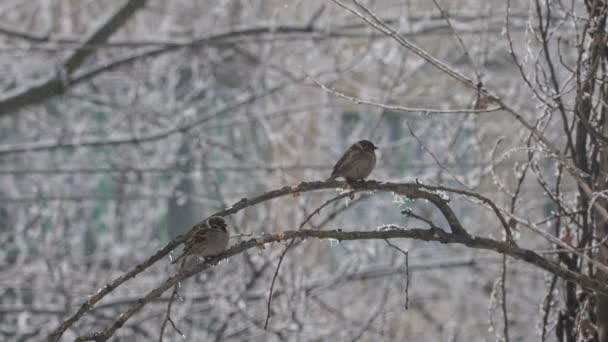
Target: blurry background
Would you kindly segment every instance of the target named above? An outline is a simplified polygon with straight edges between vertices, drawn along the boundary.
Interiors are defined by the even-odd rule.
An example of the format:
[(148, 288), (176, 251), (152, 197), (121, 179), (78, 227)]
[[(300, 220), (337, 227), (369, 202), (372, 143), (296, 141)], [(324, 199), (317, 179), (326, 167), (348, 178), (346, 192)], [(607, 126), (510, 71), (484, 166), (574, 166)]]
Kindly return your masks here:
[[(471, 109), (477, 95), (330, 1), (227, 0), (210, 2), (190, 0), (152, 0), (133, 12), (109, 39), (84, 47), (91, 54), (74, 70), (59, 67), (94, 29), (125, 2), (114, 0), (2, 0), (0, 10), (0, 340), (40, 341), (104, 283), (125, 272), (203, 218), (241, 199), (302, 181), (327, 179), (336, 160), (351, 143), (366, 137), (380, 147), (378, 165), (369, 179), (399, 182), (422, 182), (475, 189), (508, 209), (511, 200), (500, 189), (512, 188), (521, 170), (528, 134), (506, 112), (456, 113), (397, 112), (353, 103), (322, 90), (307, 75), (346, 94), (381, 103), (436, 109)], [(503, 316), (497, 300), (502, 258), (494, 253), (419, 241), (394, 241), (409, 253), (409, 308), (405, 311), (405, 257), (382, 241), (333, 242), (310, 240), (287, 253), (275, 287), (269, 331), (263, 330), (268, 290), (282, 245), (246, 252), (181, 285), (184, 302), (175, 302), (172, 316), (189, 341), (379, 341), (486, 341), (502, 335)], [(441, 60), (476, 80), (476, 74), (514, 107), (533, 113), (538, 104), (526, 87), (510, 55), (504, 33), (506, 6), (502, 1), (441, 1), (468, 50), (467, 56), (438, 10), (429, 0), (363, 2), (391, 26)], [(307, 228), (372, 230), (386, 224), (423, 228), (427, 224), (399, 214), (406, 207), (445, 226), (432, 206), (385, 194), (360, 194), (353, 200), (342, 200), (322, 211)], [(548, 282), (543, 272), (511, 259), (507, 274), (511, 341), (537, 340)], [(307, 215), (338, 192), (326, 191), (266, 202), (228, 218), (233, 235), (294, 230)], [(168, 258), (110, 295), (63, 337), (67, 339), (105, 327), (134, 300), (162, 282), (173, 269)], [(115, 341), (156, 341), (166, 309), (167, 295), (151, 304), (118, 331)], [(452, 196), (450, 204), (471, 233), (501, 239), (502, 229), (490, 212), (465, 199)], [(510, 30), (517, 52), (532, 59), (536, 53), (527, 1), (511, 1)], [(536, 181), (526, 180), (516, 211), (533, 220), (549, 216), (554, 208)], [(22, 89), (54, 77), (61, 81), (38, 100), (12, 106), (1, 101)], [(556, 177), (556, 162), (538, 154), (539, 170), (550, 184)], [(547, 250), (549, 244), (522, 230), (522, 246)], [(546, 135), (561, 147), (560, 122), (547, 118)], [(496, 177), (491, 175), (492, 153), (500, 137), (506, 137), (496, 149)], [(183, 338), (169, 327), (164, 340), (179, 341)], [(574, 47), (562, 52), (565, 63), (574, 59)], [(567, 185), (562, 195), (565, 201), (574, 199)], [(555, 320), (555, 311), (548, 316), (550, 326)], [(574, 34), (563, 28), (564, 39)]]

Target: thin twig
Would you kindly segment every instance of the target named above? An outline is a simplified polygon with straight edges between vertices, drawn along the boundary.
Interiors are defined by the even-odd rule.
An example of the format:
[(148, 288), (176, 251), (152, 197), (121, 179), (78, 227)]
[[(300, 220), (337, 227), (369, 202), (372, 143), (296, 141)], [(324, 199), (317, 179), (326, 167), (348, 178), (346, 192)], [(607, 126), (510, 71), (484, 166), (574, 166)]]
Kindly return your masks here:
[(545, 342), (547, 333), (547, 328), (551, 309), (553, 306), (553, 293), (555, 289), (557, 282), (557, 276), (553, 275), (551, 282), (543, 303), (542, 310), (543, 315), (541, 329), (541, 342)]
[[(296, 239), (292, 239), (280, 255), (279, 260), (274, 272), (269, 291), (267, 302), (267, 311), (264, 326), (265, 331), (268, 326), (271, 314), (271, 306), (272, 298), (274, 287), (280, 268), (285, 256), (290, 249), (295, 243)], [(324, 208), (331, 203), (346, 197), (351, 197), (354, 195), (354, 191), (350, 191), (341, 194), (330, 199), (324, 203), (305, 218), (298, 227), (298, 231), (302, 229), (307, 222), (315, 215), (319, 213)]]
[(410, 112), (430, 114), (430, 113), (441, 114), (452, 114), (473, 113), (478, 114), (495, 112), (503, 108), (499, 106), (485, 109), (470, 109), (466, 108), (460, 109), (447, 109), (427, 108), (409, 107), (397, 105), (390, 105), (363, 99), (351, 96), (337, 90), (332, 87), (326, 85), (314, 77), (304, 72), (308, 78), (325, 91), (337, 97), (347, 100), (356, 104), (362, 104), (387, 110), (401, 112)]
[(458, 33), (452, 24), (449, 13), (443, 9), (437, 0), (432, 0), (437, 9), (440, 11), (441, 15), (445, 20), (448, 26), (456, 38), (467, 59), (471, 66), (475, 74), (478, 84), (481, 84), (481, 75), (474, 62), (462, 38)]
[(405, 256), (405, 287), (404, 291), (405, 297), (404, 309), (407, 310), (409, 305), (409, 252), (402, 249), (396, 245), (392, 243), (387, 239), (385, 239), (385, 242), (391, 247), (395, 249)]
[(507, 274), (507, 256), (503, 255), (502, 261), (501, 284), (501, 305), (503, 316), (503, 334), (505, 342), (509, 342), (509, 324), (508, 320), (507, 297), (506, 284)]
[(442, 229), (438, 227), (432, 222), (432, 221), (414, 213), (410, 208), (406, 208), (405, 210), (401, 211), (401, 214), (405, 215), (403, 216), (411, 217), (426, 223), (433, 229)]
[(410, 133), (416, 140), (423, 150), (425, 150), (432, 158), (439, 167), (447, 173), (457, 182), (466, 189), (471, 190), (471, 188), (462, 181), (455, 175), (451, 171), (451, 170), (442, 164), (436, 156), (426, 145), (414, 132), (410, 125), (406, 120), (406, 125)]
[[(170, 322), (172, 326), (180, 335), (185, 336), (176, 326), (171, 317), (171, 311), (174, 300), (180, 296), (178, 292), (180, 284), (179, 282), (174, 285), (173, 290), (167, 305), (166, 314), (160, 329), (159, 338), (159, 342), (162, 342), (163, 340), (164, 333), (167, 322)], [(183, 258), (183, 259), (180, 265), (180, 269), (181, 271), (184, 267), (188, 258)]]

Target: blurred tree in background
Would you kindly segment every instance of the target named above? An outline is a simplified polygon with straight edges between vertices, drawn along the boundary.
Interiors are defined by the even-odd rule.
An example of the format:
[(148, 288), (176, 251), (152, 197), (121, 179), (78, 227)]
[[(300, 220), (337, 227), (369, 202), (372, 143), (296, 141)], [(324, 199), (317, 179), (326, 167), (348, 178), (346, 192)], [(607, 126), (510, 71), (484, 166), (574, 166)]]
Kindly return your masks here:
[[(396, 1), (145, 0), (2, 0), (0, 8), (0, 340), (37, 341), (53, 337), (123, 341), (174, 340), (213, 341), (486, 341), (608, 341), (608, 267), (608, 159), (606, 18), (608, 6), (604, 1)], [(374, 239), (338, 242), (335, 238), (293, 240), (279, 236), (280, 242), (243, 250), (218, 265), (179, 283), (179, 287), (139, 301), (177, 272), (165, 246), (205, 218), (239, 202), (228, 219), (232, 245), (262, 235), (302, 229), (332, 231), (349, 241), (346, 232), (374, 232)], [(250, 205), (242, 201), (283, 186), (327, 179), (336, 160), (350, 144), (365, 137), (380, 146), (378, 164), (369, 179), (408, 184), (405, 193), (376, 185), (356, 187), (354, 199), (326, 184), (314, 185), (314, 192), (286, 189), (282, 196)], [(433, 235), (408, 235), (407, 229), (433, 226), (447, 231)], [(408, 238), (383, 239), (382, 234), (401, 227)], [(114, 287), (113, 280), (128, 271), (138, 276)], [(110, 335), (90, 335), (115, 326)], [(458, 222), (446, 218), (446, 210), (453, 211)], [(121, 314), (139, 306), (133, 316)], [(465, 235), (452, 229), (461, 225)]]

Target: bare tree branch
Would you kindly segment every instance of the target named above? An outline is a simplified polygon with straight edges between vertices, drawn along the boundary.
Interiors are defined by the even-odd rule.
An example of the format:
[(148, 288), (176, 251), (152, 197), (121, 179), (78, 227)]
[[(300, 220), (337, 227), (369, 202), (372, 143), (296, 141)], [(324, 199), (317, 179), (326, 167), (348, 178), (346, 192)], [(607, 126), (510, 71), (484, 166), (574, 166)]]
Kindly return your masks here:
[(106, 41), (114, 32), (124, 25), (124, 24), (137, 10), (146, 4), (147, 0), (126, 0), (123, 4), (111, 13), (97, 25), (93, 29), (80, 46), (70, 53), (49, 78), (35, 82), (10, 92), (0, 97), (0, 116), (9, 114), (25, 106), (39, 102), (47, 98), (64, 92), (67, 88), (66, 82), (71, 74), (76, 70), (93, 51), (89, 46)]
[(408, 238), (417, 240), (461, 244), (473, 248), (491, 250), (529, 263), (557, 275), (566, 280), (574, 282), (589, 290), (608, 294), (608, 285), (582, 274), (570, 271), (530, 250), (520, 248), (511, 244), (477, 236), (448, 233), (440, 230), (414, 229), (407, 229), (396, 226), (387, 226), (379, 231), (354, 231), (334, 230), (326, 231), (310, 230), (286, 231), (276, 234), (264, 234), (259, 237), (248, 240), (232, 247), (220, 255), (170, 277), (161, 285), (142, 297), (129, 309), (121, 314), (115, 322), (102, 331), (89, 334), (78, 337), (75, 341), (106, 341), (134, 315), (146, 305), (180, 281), (209, 268), (221, 260), (238, 254), (246, 250), (274, 242), (286, 241), (291, 239), (304, 238), (333, 239), (340, 241)]
[[(214, 214), (224, 216), (233, 214), (243, 209), (281, 196), (338, 187), (350, 187), (354, 192), (367, 191), (383, 191), (395, 193), (414, 199), (426, 199), (438, 208), (448, 223), (453, 233), (449, 234), (441, 230), (399, 230), (375, 232), (356, 232), (346, 233), (339, 231), (329, 232), (305, 231), (287, 232), (249, 240), (231, 249), (222, 256), (226, 257), (237, 254), (252, 247), (274, 241), (283, 241), (305, 236), (343, 240), (375, 238), (387, 239), (400, 237), (447, 243), (458, 243), (475, 248), (492, 250), (525, 261), (559, 276), (564, 279), (575, 283), (585, 288), (608, 293), (608, 286), (585, 275), (568, 270), (530, 250), (523, 249), (511, 243), (504, 243), (489, 239), (469, 235), (443, 197), (435, 192), (439, 190), (474, 196), (472, 193), (450, 188), (408, 183), (382, 183), (374, 181), (360, 182), (349, 185), (344, 182), (330, 181), (328, 182), (304, 182), (294, 186), (287, 186), (277, 190), (273, 190), (251, 199), (242, 199), (229, 208)], [(145, 261), (101, 288), (84, 303), (76, 313), (64, 321), (51, 335), (51, 341), (58, 341), (62, 334), (85, 314), (93, 308), (95, 304), (113, 290), (163, 258), (173, 249), (184, 242), (205, 220), (191, 228), (188, 233), (180, 236), (166, 245)], [(112, 332), (108, 335), (109, 330), (101, 335), (108, 337), (145, 304), (179, 281), (210, 266), (210, 264), (205, 263), (169, 279), (164, 285), (143, 298), (141, 305), (113, 325)]]

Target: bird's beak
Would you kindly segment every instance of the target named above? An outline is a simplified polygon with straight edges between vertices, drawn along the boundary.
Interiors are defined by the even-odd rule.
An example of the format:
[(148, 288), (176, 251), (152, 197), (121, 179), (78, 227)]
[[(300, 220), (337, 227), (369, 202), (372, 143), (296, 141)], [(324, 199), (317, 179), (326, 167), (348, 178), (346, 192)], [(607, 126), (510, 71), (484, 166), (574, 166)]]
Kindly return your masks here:
[(376, 146), (374, 146), (373, 149), (376, 150), (379, 148)]

